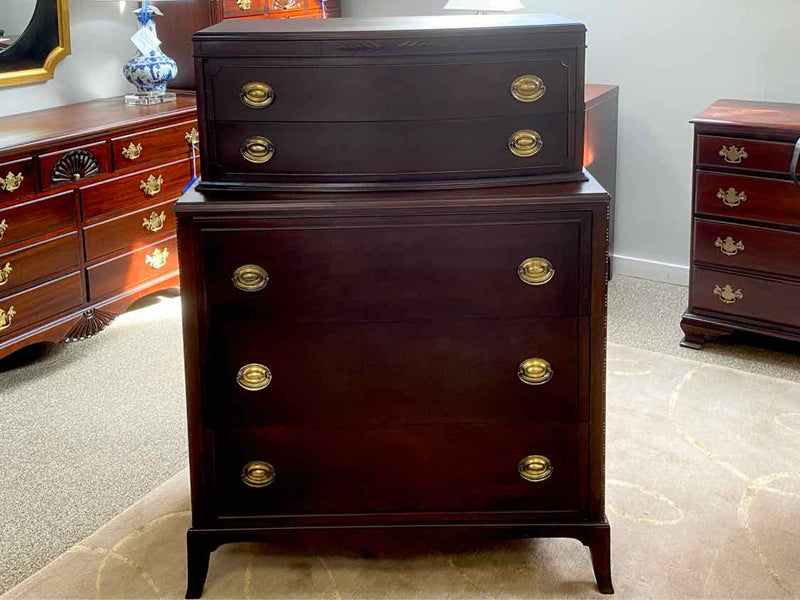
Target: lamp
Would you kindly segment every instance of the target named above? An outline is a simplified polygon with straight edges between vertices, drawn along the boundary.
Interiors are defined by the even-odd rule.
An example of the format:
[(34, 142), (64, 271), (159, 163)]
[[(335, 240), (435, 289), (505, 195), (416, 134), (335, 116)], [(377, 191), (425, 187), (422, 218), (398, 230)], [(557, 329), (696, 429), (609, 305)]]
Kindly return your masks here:
[[(139, 29), (131, 39), (137, 49), (137, 54), (123, 65), (123, 73), (128, 81), (136, 87), (136, 92), (125, 95), (125, 103), (135, 105), (148, 105), (176, 101), (176, 94), (166, 91), (168, 82), (176, 77), (178, 70), (177, 63), (160, 50), (161, 41), (157, 39), (155, 18), (164, 14), (154, 5), (153, 1), (164, 2), (173, 0), (134, 0), (142, 5), (132, 12), (137, 15)], [(94, 0), (100, 2), (118, 2), (122, 8), (125, 0)]]
[(479, 14), (485, 14), (491, 12), (507, 12), (515, 10), (523, 9), (524, 7), (520, 0), (449, 0), (443, 9), (448, 10), (476, 11)]

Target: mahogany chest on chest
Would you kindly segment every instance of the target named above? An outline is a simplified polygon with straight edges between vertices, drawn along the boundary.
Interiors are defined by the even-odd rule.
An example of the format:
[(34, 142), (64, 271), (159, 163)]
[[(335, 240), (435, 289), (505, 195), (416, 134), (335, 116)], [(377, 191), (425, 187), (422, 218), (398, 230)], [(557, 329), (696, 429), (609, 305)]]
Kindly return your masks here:
[(585, 26), (559, 17), (536, 15), (485, 15), (477, 17), (414, 17), (376, 20), (338, 19), (311, 21), (287, 20), (237, 20), (224, 22), (194, 34), (194, 51), (199, 84), (198, 96), (200, 131), (206, 145), (202, 160), (202, 191), (226, 190), (339, 191), (395, 189), (427, 189), (583, 180)]

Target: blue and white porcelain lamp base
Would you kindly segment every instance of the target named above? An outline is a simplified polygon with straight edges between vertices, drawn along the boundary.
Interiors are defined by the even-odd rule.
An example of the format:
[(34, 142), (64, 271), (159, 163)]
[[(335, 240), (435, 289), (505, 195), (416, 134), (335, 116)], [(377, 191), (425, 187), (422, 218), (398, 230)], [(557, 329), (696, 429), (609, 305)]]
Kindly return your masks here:
[[(150, 105), (176, 101), (177, 97), (175, 93), (167, 91), (167, 83), (177, 76), (178, 68), (176, 62), (161, 51), (160, 46), (144, 54), (138, 50), (136, 55), (124, 65), (123, 72), (127, 80), (136, 87), (136, 92), (125, 95), (125, 103), (132, 105)], [(135, 12), (138, 17), (140, 28), (149, 28), (155, 38), (156, 33), (155, 16), (162, 13), (145, 1), (142, 7)]]

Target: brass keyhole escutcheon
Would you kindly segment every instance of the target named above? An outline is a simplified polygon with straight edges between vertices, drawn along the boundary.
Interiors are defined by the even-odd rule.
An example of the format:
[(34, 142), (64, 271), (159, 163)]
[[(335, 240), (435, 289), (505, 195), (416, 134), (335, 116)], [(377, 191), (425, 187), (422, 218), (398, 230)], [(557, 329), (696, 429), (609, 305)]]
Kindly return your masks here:
[(262, 461), (252, 461), (244, 466), (242, 470), (241, 477), (243, 482), (250, 487), (257, 488), (263, 488), (267, 487), (273, 483), (276, 477), (276, 473), (275, 469), (270, 463)]
[(525, 359), (519, 366), (518, 371), (518, 376), (521, 381), (527, 385), (535, 386), (544, 384), (551, 380), (554, 374), (552, 367), (548, 361), (538, 358)]
[(523, 458), (518, 465), (518, 471), (521, 477), (527, 481), (536, 483), (544, 481), (550, 477), (554, 470), (550, 461), (547, 457), (539, 455), (533, 455)]
[(540, 152), (543, 147), (543, 140), (540, 134), (533, 130), (520, 130), (511, 135), (508, 141), (509, 150), (516, 156), (525, 158), (534, 156)]
[(242, 103), (251, 108), (258, 109), (262, 109), (270, 106), (274, 101), (276, 97), (274, 89), (264, 82), (248, 82), (242, 86), (240, 93), (240, 99)]
[(512, 83), (511, 88), (511, 92), (514, 98), (521, 102), (528, 103), (535, 102), (543, 97), (546, 91), (546, 86), (541, 78), (535, 75), (523, 75), (515, 79)]
[(235, 287), (240, 290), (246, 292), (257, 292), (265, 288), (269, 281), (269, 275), (263, 268), (257, 265), (250, 264), (239, 267), (233, 274), (232, 281)]
[(555, 274), (555, 270), (552, 264), (546, 259), (538, 257), (533, 257), (525, 260), (518, 266), (518, 275), (521, 281), (528, 285), (537, 286), (546, 284), (552, 280)]
[(242, 156), (249, 162), (256, 164), (263, 164), (269, 162), (273, 157), (276, 151), (274, 144), (269, 139), (258, 136), (246, 138), (240, 150)]
[(265, 389), (271, 384), (272, 378), (272, 374), (269, 368), (264, 365), (256, 363), (252, 363), (244, 366), (240, 369), (237, 375), (237, 382), (240, 387), (248, 391), (259, 391)]

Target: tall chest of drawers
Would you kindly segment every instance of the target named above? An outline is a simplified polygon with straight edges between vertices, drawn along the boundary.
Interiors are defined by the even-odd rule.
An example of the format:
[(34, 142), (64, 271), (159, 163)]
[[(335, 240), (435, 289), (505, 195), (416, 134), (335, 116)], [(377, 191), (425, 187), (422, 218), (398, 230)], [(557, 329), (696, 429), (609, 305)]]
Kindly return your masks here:
[(695, 152), (691, 274), (689, 305), (680, 323), (685, 335), (682, 346), (699, 349), (708, 341), (737, 332), (753, 333), (800, 341), (800, 192), (798, 160), (800, 153), (800, 105), (723, 100), (713, 104), (695, 119)]
[(177, 103), (150, 107), (129, 107), (119, 97), (0, 118), (0, 358), (28, 344), (42, 342), (77, 341), (97, 333), (138, 297), (179, 284), (173, 204), (193, 175), (192, 145), (198, 138), (194, 95), (180, 95)]
[(303, 535), (334, 535), (343, 529), (413, 530), (422, 535), (444, 528), (519, 537), (573, 537), (589, 546), (600, 591), (611, 593), (609, 528), (604, 511), (605, 316), (608, 219), (608, 195), (594, 182), (450, 191), (343, 194), (188, 194), (177, 204), (184, 318), (193, 520), (188, 534), (189, 598), (201, 595), (212, 550), (225, 543)]

